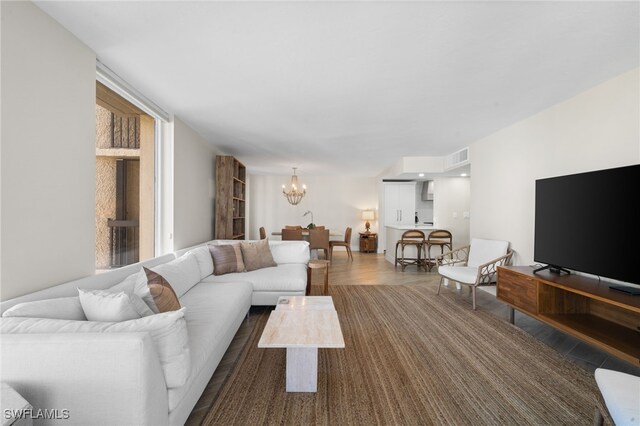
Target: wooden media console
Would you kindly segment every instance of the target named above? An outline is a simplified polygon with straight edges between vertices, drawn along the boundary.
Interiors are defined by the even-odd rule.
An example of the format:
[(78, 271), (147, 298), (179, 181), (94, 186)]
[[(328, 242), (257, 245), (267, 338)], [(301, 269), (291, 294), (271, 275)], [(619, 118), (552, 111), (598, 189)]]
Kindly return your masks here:
[(510, 305), (510, 323), (514, 322), (514, 308), (611, 354), (636, 366), (640, 366), (640, 296), (634, 296), (609, 288), (609, 283), (597, 279), (573, 274), (569, 275), (560, 275), (545, 271), (533, 275), (532, 267), (524, 266), (498, 267), (497, 290), (497, 298)]

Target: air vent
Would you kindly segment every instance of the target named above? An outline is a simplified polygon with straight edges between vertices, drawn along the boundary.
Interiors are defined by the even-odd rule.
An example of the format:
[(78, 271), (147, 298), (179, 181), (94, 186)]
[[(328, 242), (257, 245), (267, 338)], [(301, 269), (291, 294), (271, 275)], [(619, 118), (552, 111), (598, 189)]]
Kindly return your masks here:
[(444, 169), (447, 170), (453, 169), (467, 164), (469, 163), (469, 152), (468, 148), (464, 148), (445, 157)]

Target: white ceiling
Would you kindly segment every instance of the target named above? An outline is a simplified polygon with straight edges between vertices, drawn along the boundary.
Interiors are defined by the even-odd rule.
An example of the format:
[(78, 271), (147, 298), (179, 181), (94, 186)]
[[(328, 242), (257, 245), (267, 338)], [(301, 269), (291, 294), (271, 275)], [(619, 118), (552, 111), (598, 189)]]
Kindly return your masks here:
[(253, 173), (289, 174), (295, 165), (300, 175), (344, 174), (374, 176), (403, 156), (444, 156), (474, 141), (639, 65), (640, 13), (639, 2), (164, 2), (46, 2), (36, 4), (92, 48), (103, 63), (168, 112), (173, 113), (225, 152), (241, 159)]

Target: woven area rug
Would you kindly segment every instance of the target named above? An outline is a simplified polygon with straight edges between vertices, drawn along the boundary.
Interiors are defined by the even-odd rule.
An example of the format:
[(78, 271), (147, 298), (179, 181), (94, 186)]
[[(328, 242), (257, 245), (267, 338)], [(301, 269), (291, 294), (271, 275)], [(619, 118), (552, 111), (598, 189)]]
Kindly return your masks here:
[(480, 310), (475, 312), (446, 295), (437, 296), (432, 288), (416, 286), (333, 286), (331, 292), (345, 338), (346, 349), (319, 349), (318, 393), (285, 393), (285, 349), (258, 349), (257, 344), (269, 314), (265, 311), (258, 320), (248, 343), (205, 419), (204, 425), (301, 424), (344, 425), (399, 424), (439, 424), (462, 425), (492, 424), (519, 425), (584, 425), (592, 423), (597, 387), (591, 375), (540, 342), (504, 321)]

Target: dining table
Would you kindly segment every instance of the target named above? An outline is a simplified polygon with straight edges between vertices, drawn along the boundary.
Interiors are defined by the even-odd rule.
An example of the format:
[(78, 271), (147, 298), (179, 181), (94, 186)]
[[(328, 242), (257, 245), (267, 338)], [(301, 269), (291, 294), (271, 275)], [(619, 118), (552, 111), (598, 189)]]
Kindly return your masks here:
[[(330, 237), (342, 236), (343, 234), (344, 233), (334, 232), (330, 230), (330, 234), (329, 232)], [(309, 229), (302, 229), (302, 236), (308, 238), (309, 234)], [(273, 236), (282, 236), (282, 232), (280, 231), (275, 231), (270, 234)]]

